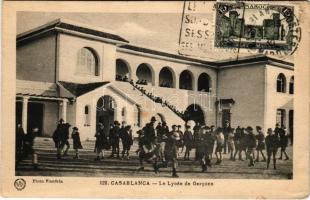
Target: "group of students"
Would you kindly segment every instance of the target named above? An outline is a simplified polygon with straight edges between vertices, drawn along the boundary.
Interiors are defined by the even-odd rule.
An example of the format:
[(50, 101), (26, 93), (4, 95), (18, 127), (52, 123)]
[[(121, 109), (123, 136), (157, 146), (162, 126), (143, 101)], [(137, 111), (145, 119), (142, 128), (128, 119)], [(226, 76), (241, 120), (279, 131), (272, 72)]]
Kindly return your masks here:
[[(103, 124), (99, 122), (98, 124), (98, 128), (94, 136), (96, 139), (95, 144), (94, 151), (96, 155), (95, 161), (100, 161), (98, 160), (104, 159), (105, 150), (110, 150), (112, 147), (112, 153), (110, 157), (115, 157), (120, 158), (120, 146), (119, 144), (121, 139), (123, 149), (122, 154), (122, 158), (126, 158), (129, 159), (129, 151), (133, 143), (132, 133), (131, 126), (126, 124), (125, 122), (122, 122), (122, 127), (118, 121), (114, 121), (114, 124), (110, 126), (109, 132), (107, 132)], [(53, 135), (53, 140), (55, 144), (55, 148), (57, 148), (57, 158), (60, 159), (64, 156), (67, 156), (70, 145), (68, 140), (69, 138), (69, 133), (70, 123), (64, 123), (63, 119), (60, 119), (56, 129)], [(71, 137), (73, 141), (73, 149), (75, 150), (75, 154), (74, 159), (80, 159), (79, 153), (79, 149), (83, 149), (80, 138), (80, 135), (77, 127), (73, 127)]]
[(121, 153), (122, 155), (121, 159), (125, 159), (123, 158), (129, 159), (129, 153), (130, 149), (133, 144), (133, 139), (131, 126), (130, 125), (126, 125), (126, 122), (122, 122), (122, 123), (121, 127), (119, 121), (114, 121), (114, 124), (110, 126), (109, 132), (107, 133), (105, 128), (103, 124), (99, 122), (99, 126), (97, 131), (95, 135), (96, 139), (95, 146), (96, 157), (95, 160), (105, 159), (104, 158), (104, 151), (106, 150), (110, 150), (112, 147), (112, 153), (110, 157), (112, 158), (117, 157), (115, 158), (120, 158), (120, 146), (119, 144), (121, 140), (123, 149)]
[[(195, 161), (201, 162), (202, 172), (207, 171), (207, 168), (211, 166), (212, 155), (215, 153), (216, 159), (215, 165), (220, 165), (222, 161), (222, 153), (230, 153), (230, 161), (235, 161), (237, 155), (242, 162), (242, 152), (244, 152), (247, 160), (249, 160), (248, 167), (254, 166), (254, 163), (260, 161), (260, 154), (263, 158), (262, 161), (266, 162), (268, 170), (270, 162), (273, 157), (273, 166), (276, 170), (276, 157), (278, 148), (281, 148), (280, 160), (285, 156), (285, 160), (289, 159), (286, 150), (288, 143), (288, 136), (285, 127), (280, 127), (278, 123), (273, 131), (270, 127), (267, 131), (266, 138), (261, 127), (257, 125), (255, 134), (252, 127), (242, 128), (238, 126), (236, 129), (231, 128), (229, 122), (226, 120), (224, 127), (215, 128), (214, 126), (209, 127), (198, 123), (193, 127), (186, 123), (184, 134), (181, 130), (181, 125), (173, 125), (171, 132), (165, 122), (159, 124), (155, 127), (156, 118), (152, 117), (151, 121), (142, 129), (138, 131), (139, 147), (137, 151), (139, 155), (140, 166), (138, 170), (144, 170), (143, 161), (152, 162), (156, 174), (161, 167), (167, 167), (170, 160), (172, 163), (172, 177), (178, 177), (177, 172), (178, 159), (179, 153), (182, 153), (185, 147), (184, 160), (190, 160), (190, 151), (195, 148)], [(264, 153), (265, 148), (267, 152), (267, 160)], [(255, 150), (256, 152), (256, 160), (255, 157)]]
[[(242, 160), (242, 153), (244, 152), (247, 160), (249, 160), (248, 166), (253, 167), (254, 163), (260, 161), (260, 155), (262, 155), (262, 161), (266, 163), (268, 169), (270, 164), (271, 158), (273, 159), (273, 166), (276, 170), (276, 156), (279, 148), (281, 149), (280, 160), (285, 156), (285, 160), (289, 159), (286, 150), (288, 143), (288, 135), (285, 127), (280, 127), (278, 123), (273, 131), (270, 127), (267, 131), (266, 138), (261, 127), (257, 126), (255, 134), (252, 127), (242, 128), (238, 126), (236, 129), (231, 128), (230, 123), (226, 121), (223, 128), (219, 127), (218, 128), (197, 124), (192, 127), (187, 123), (183, 134), (181, 125), (172, 125), (172, 130), (169, 130), (168, 124), (158, 122), (155, 127), (156, 118), (152, 117), (150, 121), (141, 129), (137, 131), (138, 137), (138, 149), (136, 150), (139, 160), (139, 171), (144, 169), (144, 162), (152, 163), (155, 173), (158, 173), (160, 168), (167, 167), (169, 162), (172, 162), (172, 177), (178, 177), (177, 170), (179, 154), (184, 152), (184, 160), (190, 160), (190, 154), (192, 149), (196, 149), (194, 162), (199, 161), (204, 173), (210, 165), (214, 153), (216, 157), (215, 165), (220, 165), (222, 161), (222, 153), (229, 153), (230, 161), (235, 161), (238, 154), (238, 160)], [(129, 159), (129, 152), (133, 143), (133, 139), (131, 126), (122, 121), (122, 126), (118, 121), (114, 121), (114, 124), (109, 127), (108, 132), (102, 123), (99, 123), (95, 136), (96, 139), (94, 151), (96, 154), (96, 161), (103, 159), (105, 150), (112, 149), (111, 158), (115, 157), (120, 159), (120, 142), (121, 140), (123, 149), (121, 153), (123, 158)], [(37, 167), (37, 162), (35, 153), (33, 149), (34, 138), (38, 129), (34, 128), (31, 132), (25, 134), (19, 123), (16, 130), (16, 156), (18, 161), (32, 153), (34, 166)], [(69, 132), (70, 124), (60, 119), (56, 129), (53, 134), (53, 140), (57, 149), (57, 158), (60, 159), (67, 154), (70, 147), (69, 138)], [(73, 127), (71, 137), (73, 140), (73, 148), (75, 151), (75, 159), (79, 159), (79, 149), (83, 148), (80, 139), (79, 131), (77, 127)], [(267, 153), (267, 160), (264, 153), (265, 149)]]

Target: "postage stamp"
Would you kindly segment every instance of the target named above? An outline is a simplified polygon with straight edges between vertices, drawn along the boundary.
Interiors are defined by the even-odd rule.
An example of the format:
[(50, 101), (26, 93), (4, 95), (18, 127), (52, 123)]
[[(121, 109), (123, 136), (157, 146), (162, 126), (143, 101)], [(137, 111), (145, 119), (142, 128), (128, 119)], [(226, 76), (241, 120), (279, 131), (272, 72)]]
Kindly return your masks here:
[(293, 6), (282, 5), (260, 4), (243, 2), (229, 3), (220, 2), (215, 5), (216, 11), (216, 18), (215, 33), (214, 46), (218, 48), (242, 49), (255, 50), (260, 53), (264, 53), (264, 51), (273, 51), (277, 54), (287, 54), (285, 55), (293, 54), (297, 48), (301, 38), (301, 32), (298, 20), (295, 15)]

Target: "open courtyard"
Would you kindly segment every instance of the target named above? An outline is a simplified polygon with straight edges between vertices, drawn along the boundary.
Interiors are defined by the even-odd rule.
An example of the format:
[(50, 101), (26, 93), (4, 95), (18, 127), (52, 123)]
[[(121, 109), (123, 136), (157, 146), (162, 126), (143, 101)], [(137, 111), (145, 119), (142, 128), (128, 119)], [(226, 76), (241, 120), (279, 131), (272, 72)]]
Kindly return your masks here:
[[(111, 151), (106, 151), (104, 160), (99, 161), (95, 161), (94, 145), (94, 141), (87, 141), (81, 142), (84, 148), (80, 152), (80, 159), (73, 159), (74, 155), (74, 151), (72, 148), (72, 141), (69, 140), (71, 146), (68, 156), (64, 157), (60, 160), (56, 159), (56, 150), (53, 142), (51, 138), (36, 138), (34, 147), (38, 155), (39, 169), (33, 170), (31, 156), (19, 163), (16, 168), (16, 175), (21, 176), (62, 176), (101, 177), (145, 177), (149, 178), (154, 177), (171, 177), (171, 169), (170, 165), (166, 168), (161, 168), (159, 173), (155, 175), (152, 164), (145, 163), (144, 171), (138, 171), (139, 165), (138, 157), (135, 151), (137, 150), (137, 141), (135, 141), (130, 152), (130, 160), (125, 159), (109, 158)], [(179, 178), (197, 178), (220, 179), (288, 179), (292, 178), (292, 146), (289, 146), (287, 150), (290, 160), (277, 160), (277, 169), (274, 170), (271, 162), (270, 169), (266, 169), (266, 162), (256, 162), (254, 167), (248, 167), (248, 161), (231, 161), (228, 154), (223, 154), (223, 162), (219, 165), (214, 165), (206, 172), (202, 173), (200, 163), (198, 162), (193, 162), (195, 153), (193, 149), (191, 152), (191, 161), (183, 161), (184, 150), (182, 154), (180, 152), (178, 171)], [(212, 164), (216, 161), (215, 155), (213, 155)], [(279, 158), (280, 148), (277, 155)], [(242, 158), (245, 159), (244, 153)]]

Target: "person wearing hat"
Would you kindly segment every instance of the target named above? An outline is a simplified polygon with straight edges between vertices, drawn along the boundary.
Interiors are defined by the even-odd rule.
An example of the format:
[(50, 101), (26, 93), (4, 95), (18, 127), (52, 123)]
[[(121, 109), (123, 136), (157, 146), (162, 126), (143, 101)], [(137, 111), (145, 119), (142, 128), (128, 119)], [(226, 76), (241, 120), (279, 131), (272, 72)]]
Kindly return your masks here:
[(246, 128), (247, 136), (247, 156), (250, 162), (249, 162), (248, 166), (250, 167), (254, 166), (254, 160), (253, 156), (254, 150), (256, 147), (256, 140), (255, 136), (253, 132), (253, 128), (249, 126)]
[(225, 120), (223, 129), (224, 139), (224, 144), (223, 146), (224, 150), (224, 154), (226, 154), (227, 150), (227, 148), (228, 150), (228, 153), (230, 153), (230, 148), (229, 150), (228, 147), (228, 143), (227, 145), (228, 137), (228, 136), (232, 131), (232, 127), (231, 129), (230, 122), (227, 120)]
[(241, 130), (240, 126), (238, 126), (235, 131), (234, 137), (235, 153), (234, 151), (233, 161), (235, 161), (237, 153), (239, 157), (239, 160), (242, 160), (242, 154), (241, 156), (242, 151), (241, 144), (242, 132), (242, 128)]
[[(198, 122), (196, 122), (195, 126), (193, 128), (193, 148), (197, 149), (197, 144), (200, 139), (199, 140), (199, 135), (201, 128), (200, 123)], [(197, 152), (198, 153), (196, 149), (195, 154), (195, 161), (198, 161), (198, 156)]]
[(73, 149), (75, 150), (75, 154), (74, 159), (79, 159), (79, 149), (83, 149), (80, 139), (80, 135), (78, 131), (78, 128), (77, 127), (73, 127), (73, 132), (72, 130), (71, 136), (73, 140)]
[(94, 151), (96, 153), (96, 157), (95, 160), (98, 161), (104, 158), (104, 151), (108, 143), (107, 135), (105, 131), (104, 126), (102, 123), (98, 123), (98, 129), (95, 135), (96, 139)]
[(119, 158), (119, 142), (120, 136), (119, 138), (120, 132), (120, 123), (118, 121), (114, 121), (114, 126), (110, 130), (109, 135), (110, 143), (112, 147), (112, 153), (110, 157), (113, 158), (116, 153), (117, 158)]
[(129, 153), (130, 149), (133, 144), (132, 133), (131, 126), (129, 125), (125, 127), (123, 131), (122, 130), (120, 136), (122, 143), (123, 149), (122, 154), (122, 158), (123, 160), (126, 153), (126, 157), (127, 161), (129, 158)]
[(185, 125), (185, 130), (183, 138), (184, 142), (184, 145), (186, 149), (185, 152), (184, 156), (184, 160), (190, 160), (190, 152), (192, 148), (193, 144), (193, 134), (191, 130), (189, 129), (191, 128), (190, 125)]
[(206, 128), (203, 124), (203, 127), (202, 125), (199, 132), (196, 136), (195, 144), (196, 146), (196, 160), (194, 161), (199, 161), (201, 163), (205, 155), (205, 153), (206, 151), (204, 138), (206, 134)]
[(148, 145), (152, 146), (153, 144), (154, 146), (156, 137), (154, 125), (156, 121), (156, 118), (153, 116), (151, 119), (151, 121), (145, 125), (145, 127), (143, 129), (145, 136), (148, 142)]
[(276, 123), (274, 131), (274, 133), (279, 140), (280, 134), (281, 130), (282, 131), (279, 123)]
[(267, 170), (269, 167), (271, 156), (273, 156), (273, 161), (274, 169), (276, 169), (276, 156), (278, 148), (278, 140), (277, 136), (276, 136), (271, 128), (268, 128), (267, 133), (267, 135), (265, 139), (267, 154)]
[(202, 172), (208, 171), (207, 170), (207, 166), (211, 166), (211, 160), (210, 156), (211, 152), (211, 147), (213, 147), (213, 141), (214, 143), (213, 137), (210, 130), (210, 127), (206, 126), (204, 126), (203, 130), (202, 128), (202, 133), (201, 137), (202, 141), (201, 140), (202, 150), (202, 155), (201, 160)]
[(179, 177), (177, 174), (177, 169), (178, 161), (177, 163), (178, 153), (178, 147), (177, 145), (180, 139), (180, 136), (178, 132), (177, 131), (177, 126), (175, 125), (172, 126), (172, 131), (169, 133), (166, 144), (165, 150), (165, 154), (166, 162), (164, 163), (158, 164), (155, 162), (153, 166), (154, 168), (155, 173), (157, 173), (159, 172), (159, 168), (167, 166), (169, 161), (172, 161), (172, 177), (176, 177), (175, 178)]
[(260, 126), (256, 126), (256, 129), (258, 134), (256, 135), (257, 141), (257, 146), (256, 148), (257, 152), (257, 156), (255, 162), (259, 162), (259, 155), (261, 152), (261, 154), (263, 158), (263, 162), (267, 161), (266, 160), (265, 156), (263, 152), (264, 149), (265, 151), (265, 137), (261, 127)]
[(59, 121), (55, 130), (52, 137), (55, 145), (55, 147), (57, 150), (57, 156), (56, 154), (57, 159), (61, 159), (61, 143), (62, 137), (65, 133), (64, 132), (65, 127), (64, 120), (61, 118)]
[(166, 123), (167, 122), (163, 122), (160, 126), (159, 128), (159, 124), (156, 129), (157, 131), (157, 142), (159, 145), (159, 156), (162, 161), (165, 162), (164, 150), (165, 148), (167, 136), (169, 133), (169, 128)]

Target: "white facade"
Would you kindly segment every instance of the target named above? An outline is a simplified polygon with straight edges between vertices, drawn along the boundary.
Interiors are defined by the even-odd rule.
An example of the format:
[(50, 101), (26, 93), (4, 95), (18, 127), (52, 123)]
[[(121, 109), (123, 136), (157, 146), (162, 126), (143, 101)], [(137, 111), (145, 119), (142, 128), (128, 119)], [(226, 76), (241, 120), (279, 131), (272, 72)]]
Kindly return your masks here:
[[(263, 56), (243, 59), (239, 62), (229, 62), (225, 61), (211, 62), (185, 57), (164, 52), (130, 45), (120, 38), (102, 35), (100, 31), (88, 33), (80, 29), (68, 30), (62, 27), (61, 31), (52, 32), (44, 35), (44, 26), (41, 36), (33, 35), (31, 31), (17, 36), (17, 101), (25, 103), (23, 99), (28, 98), (28, 104), (39, 101), (44, 105), (43, 114), (34, 113), (35, 118), (42, 116), (42, 135), (51, 136), (59, 118), (63, 118), (73, 126), (77, 126), (80, 130), (82, 139), (93, 139), (98, 121), (98, 101), (101, 97), (108, 96), (112, 98), (112, 103), (109, 116), (120, 122), (124, 121), (132, 126), (135, 131), (141, 128), (154, 116), (159, 120), (165, 120), (169, 125), (176, 124), (184, 125), (185, 121), (168, 107), (154, 101), (133, 87), (130, 83), (116, 80), (116, 75), (125, 75), (135, 83), (141, 75), (150, 82), (146, 85), (141, 85), (145, 90), (174, 106), (178, 111), (183, 112), (192, 105), (201, 108), (204, 124), (222, 126), (223, 109), (230, 109), (230, 118), (232, 126), (254, 126), (259, 125), (265, 128), (273, 127), (277, 121), (277, 109), (285, 109), (285, 126), (290, 126), (288, 112), (293, 109), (293, 94), (289, 94), (289, 83), (294, 74), (293, 65)], [(85, 58), (88, 67), (92, 67), (94, 62), (97, 68), (95, 74), (80, 73), (78, 66), (79, 51), (84, 48), (90, 50), (95, 58), (95, 62)], [(286, 78), (286, 93), (277, 92), (277, 77), (281, 72)], [(24, 127), (31, 124), (20, 121), (29, 121), (29, 116), (25, 114), (25, 108), (19, 112), (16, 123), (23, 123)], [(217, 101), (224, 102), (228, 99), (232, 99), (234, 103), (219, 105)], [(55, 30), (59, 30), (63, 21), (55, 21)], [(104, 82), (108, 82), (100, 86), (89, 89), (90, 85)], [(61, 82), (70, 83), (75, 87), (67, 88)], [(88, 90), (80, 95), (71, 90)], [(117, 62), (123, 63), (122, 69), (118, 68)], [(158, 86), (167, 83), (171, 88)], [(142, 63), (144, 67), (143, 71), (139, 67)], [(180, 89), (188, 86), (191, 89)], [(197, 91), (203, 87), (205, 91)], [(160, 73), (165, 67), (165, 73)], [(149, 80), (148, 71), (151, 75)]]

